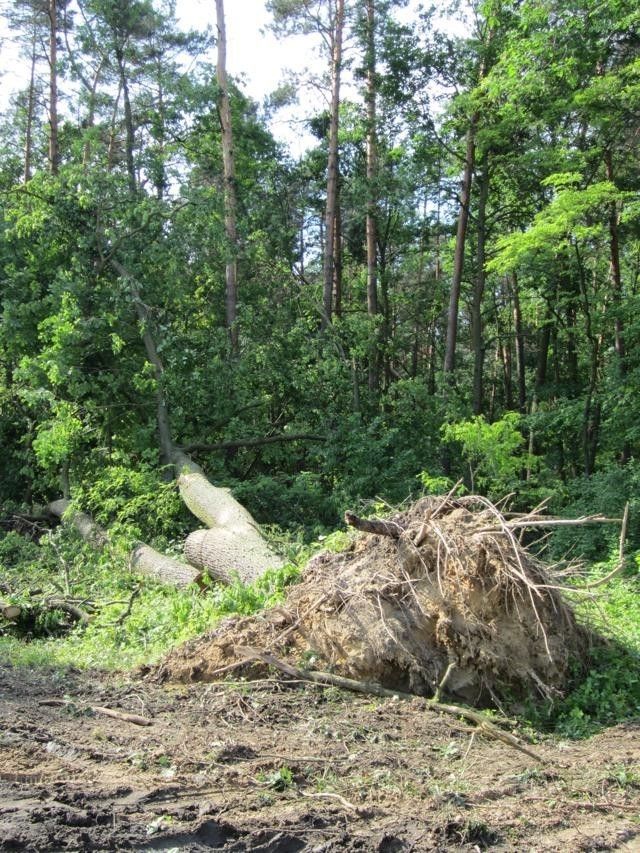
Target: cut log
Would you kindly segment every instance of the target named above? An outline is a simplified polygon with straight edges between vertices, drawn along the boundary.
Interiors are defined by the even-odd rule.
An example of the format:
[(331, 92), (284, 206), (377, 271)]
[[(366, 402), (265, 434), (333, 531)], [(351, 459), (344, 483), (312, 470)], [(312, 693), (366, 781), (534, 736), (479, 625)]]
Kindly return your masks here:
[(195, 531), (186, 539), (184, 552), (187, 560), (200, 571), (206, 570), (211, 577), (226, 583), (232, 582), (236, 574), (243, 583), (251, 583), (268, 569), (280, 567), (284, 562), (270, 547), (262, 535), (257, 524), (248, 511), (234, 499), (229, 490), (212, 485), (201, 468), (184, 454), (178, 451), (174, 455), (178, 486), (182, 499), (191, 512), (211, 529)]
[(13, 604), (4, 602), (0, 602), (0, 614), (6, 619), (10, 621), (14, 621), (20, 616), (22, 612), (22, 608), (20, 606)]
[(269, 568), (276, 568), (282, 565), (282, 560), (270, 550), (261, 535), (253, 528), (243, 531), (235, 529), (217, 527), (209, 530), (202, 529), (193, 532), (186, 539), (184, 549), (185, 556), (191, 565), (218, 581), (229, 584), (238, 578), (244, 583), (252, 583)]
[(167, 583), (179, 588), (184, 588), (194, 583), (201, 586), (202, 572), (192, 566), (170, 558), (164, 555), (147, 545), (140, 543), (134, 548), (130, 556), (130, 565), (133, 571), (156, 578), (160, 582)]
[[(130, 554), (130, 565), (133, 571), (153, 577), (162, 582), (181, 588), (188, 586), (193, 583), (200, 583), (202, 573), (191, 566), (168, 557), (162, 554), (144, 543), (137, 543)], [(63, 519), (74, 525), (84, 540), (100, 550), (109, 544), (109, 538), (108, 533), (86, 514), (76, 511)], [(70, 505), (69, 501), (62, 499), (49, 503), (48, 510), (54, 515), (62, 519)]]

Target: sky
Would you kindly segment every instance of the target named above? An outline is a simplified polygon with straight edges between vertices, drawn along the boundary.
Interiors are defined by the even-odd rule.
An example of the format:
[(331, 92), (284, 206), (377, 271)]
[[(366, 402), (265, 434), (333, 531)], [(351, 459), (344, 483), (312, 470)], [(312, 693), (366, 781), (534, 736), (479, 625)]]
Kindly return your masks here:
[[(226, 0), (225, 11), (227, 34), (227, 65), (229, 74), (241, 80), (244, 91), (259, 103), (284, 80), (288, 68), (301, 70), (308, 66), (319, 68), (319, 61), (313, 51), (314, 38), (301, 36), (278, 39), (268, 31), (269, 15), (265, 8), (265, 0)], [(12, 91), (26, 85), (26, 64), (20, 61), (18, 50), (12, 41), (2, 18), (0, 20), (0, 109), (5, 109)], [(289, 146), (292, 154), (299, 154), (313, 139), (302, 129), (302, 118), (305, 112), (304, 94), (299, 108), (279, 111), (271, 121), (271, 129), (275, 136)], [(215, 25), (215, 0), (177, 0), (176, 14), (182, 27), (200, 29)], [(419, 0), (410, 0), (408, 7), (400, 13), (406, 21), (415, 15)], [(1, 8), (10, 7), (12, 0), (0, 0)], [(215, 63), (215, 49), (207, 60)]]

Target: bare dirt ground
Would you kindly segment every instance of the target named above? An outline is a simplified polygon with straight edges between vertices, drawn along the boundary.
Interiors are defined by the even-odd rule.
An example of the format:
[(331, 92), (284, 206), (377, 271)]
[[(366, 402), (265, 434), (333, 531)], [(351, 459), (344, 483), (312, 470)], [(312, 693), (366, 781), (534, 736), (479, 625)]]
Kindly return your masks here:
[[(284, 685), (276, 677), (253, 683), (163, 686), (119, 676), (0, 668), (0, 851), (134, 850), (139, 851), (481, 851), (555, 851), (640, 850), (640, 723), (617, 726), (585, 742), (562, 742), (549, 738), (533, 747), (547, 763), (539, 764), (502, 744), (471, 735), (463, 723), (431, 713), (421, 699), (410, 702), (372, 699), (309, 685)], [(154, 721), (147, 728), (92, 712), (89, 706), (103, 706), (142, 715)], [(51, 698), (70, 700), (68, 705), (41, 705)]]

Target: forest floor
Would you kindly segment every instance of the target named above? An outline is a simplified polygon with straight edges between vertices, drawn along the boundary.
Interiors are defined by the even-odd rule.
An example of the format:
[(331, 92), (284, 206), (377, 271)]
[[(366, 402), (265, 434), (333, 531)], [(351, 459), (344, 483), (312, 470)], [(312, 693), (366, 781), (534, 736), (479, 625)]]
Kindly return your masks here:
[[(538, 763), (501, 743), (474, 736), (458, 721), (429, 712), (424, 701), (376, 700), (306, 684), (284, 684), (277, 678), (254, 682), (169, 686), (127, 676), (4, 667), (0, 671), (0, 851), (134, 850), (139, 851), (476, 851), (551, 851), (640, 850), (640, 721), (619, 725), (584, 741), (562, 741), (546, 735), (532, 747), (546, 763)], [(146, 727), (91, 711), (95, 705), (149, 717), (153, 724)], [(66, 700), (67, 704), (41, 704), (51, 699)]]

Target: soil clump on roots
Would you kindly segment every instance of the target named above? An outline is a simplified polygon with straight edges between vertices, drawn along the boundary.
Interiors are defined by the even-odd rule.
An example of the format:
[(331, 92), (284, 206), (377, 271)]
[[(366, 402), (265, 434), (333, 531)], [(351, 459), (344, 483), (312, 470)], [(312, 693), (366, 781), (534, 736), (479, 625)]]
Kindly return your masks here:
[(156, 672), (162, 681), (213, 681), (230, 671), (251, 675), (266, 664), (247, 661), (247, 647), (363, 681), (419, 695), (433, 696), (441, 686), (449, 696), (469, 704), (509, 704), (521, 697), (536, 695), (545, 700), (561, 694), (568, 680), (569, 662), (583, 662), (591, 642), (587, 630), (579, 624), (549, 568), (524, 548), (518, 536), (529, 520), (534, 527), (536, 514), (510, 519), (483, 497), (425, 498), (386, 521), (368, 522), (348, 512), (346, 521), (366, 532), (356, 537), (346, 552), (317, 554), (308, 564), (299, 583), (289, 590), (284, 604), (256, 616), (228, 619), (208, 634), (173, 651)]

